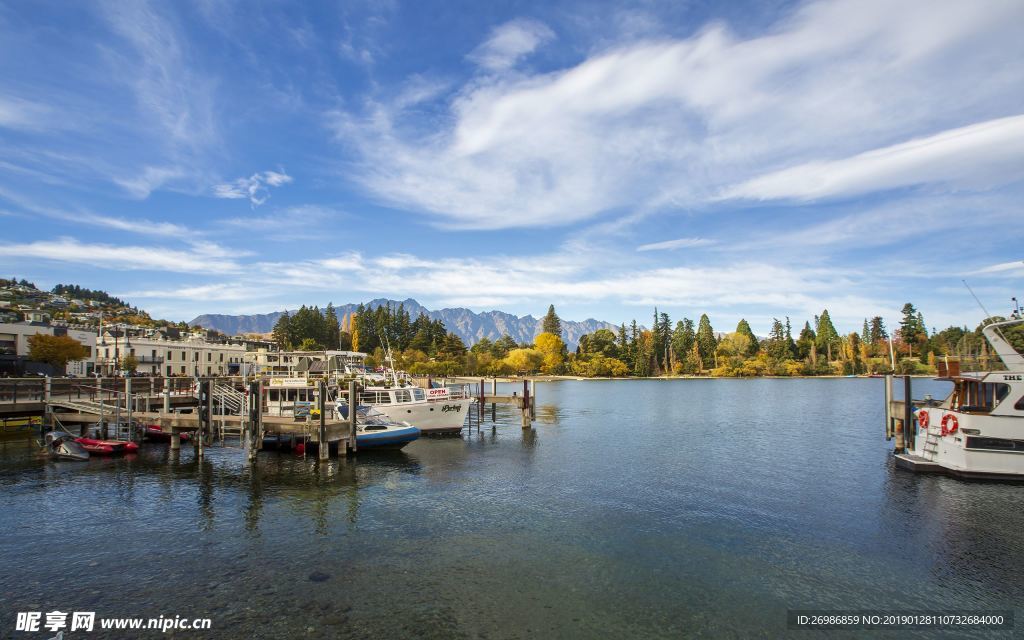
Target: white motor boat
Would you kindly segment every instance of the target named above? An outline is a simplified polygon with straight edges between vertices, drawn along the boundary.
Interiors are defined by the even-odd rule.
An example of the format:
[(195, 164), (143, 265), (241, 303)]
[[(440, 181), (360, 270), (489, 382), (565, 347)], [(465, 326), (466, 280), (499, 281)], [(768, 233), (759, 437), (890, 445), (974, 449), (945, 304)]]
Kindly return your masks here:
[(89, 452), (80, 444), (76, 441), (76, 437), (69, 433), (62, 431), (50, 431), (45, 434), (44, 439), (45, 445), (50, 455), (57, 458), (75, 460), (88, 460), (90, 456)]
[(896, 465), (918, 471), (942, 472), (961, 477), (1024, 480), (1024, 359), (1003, 336), (1001, 329), (1024, 322), (1020, 317), (984, 326), (983, 334), (1006, 368), (1002, 371), (961, 372), (959, 363), (939, 363), (940, 378), (953, 382), (953, 390), (944, 401), (912, 401), (911, 414), (913, 423), (907, 431), (907, 450), (896, 454)]
[(463, 391), (445, 388), (425, 389), (409, 386), (397, 386), (391, 387), (374, 386), (365, 388), (359, 395), (360, 405), (369, 405), (392, 420), (406, 422), (418, 428), (425, 434), (453, 434), (461, 431), (471, 406), (475, 403), (475, 399)]

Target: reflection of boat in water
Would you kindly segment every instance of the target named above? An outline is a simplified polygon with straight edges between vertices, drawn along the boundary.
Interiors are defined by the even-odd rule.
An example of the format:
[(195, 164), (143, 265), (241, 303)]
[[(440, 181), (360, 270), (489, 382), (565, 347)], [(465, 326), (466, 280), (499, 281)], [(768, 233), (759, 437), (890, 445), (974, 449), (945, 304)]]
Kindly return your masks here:
[[(898, 466), (918, 471), (937, 471), (965, 477), (990, 477), (1024, 480), (1024, 359), (1005, 338), (1000, 329), (1024, 321), (1018, 317), (1012, 320), (992, 323), (984, 327), (982, 332), (1005, 366), (1003, 371), (961, 372), (961, 366), (969, 363), (957, 360), (938, 362), (939, 378), (953, 383), (953, 390), (944, 401), (926, 400), (913, 402), (911, 421), (897, 437), (898, 443), (905, 432), (907, 442), (906, 451), (897, 451), (896, 462)], [(889, 407), (898, 406), (905, 411), (903, 402), (892, 402)]]
[[(172, 433), (163, 431), (159, 425), (151, 424), (142, 426), (142, 432), (144, 437), (149, 441), (170, 442)], [(191, 438), (191, 432), (180, 432), (180, 442), (188, 442)]]
[[(369, 449), (386, 449), (397, 450), (420, 437), (421, 430), (407, 422), (397, 422), (389, 419), (384, 414), (372, 407), (360, 406), (356, 410), (356, 442), (358, 450)], [(348, 418), (348, 405), (340, 402), (336, 409), (343, 420)]]
[(80, 460), (89, 460), (89, 453), (82, 445), (77, 442), (75, 437), (69, 433), (61, 431), (51, 431), (46, 433), (44, 439), (46, 448), (52, 456), (63, 459)]

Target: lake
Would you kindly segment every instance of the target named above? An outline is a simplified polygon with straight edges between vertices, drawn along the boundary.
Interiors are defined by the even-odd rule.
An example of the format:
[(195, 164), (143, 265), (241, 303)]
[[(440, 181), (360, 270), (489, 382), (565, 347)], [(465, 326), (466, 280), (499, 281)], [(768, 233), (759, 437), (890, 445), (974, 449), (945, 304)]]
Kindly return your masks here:
[[(399, 453), (360, 455), (324, 464), (286, 452), (263, 452), (251, 470), (239, 448), (214, 448), (198, 463), (189, 445), (173, 460), (166, 445), (146, 444), (134, 458), (63, 462), (47, 460), (27, 441), (0, 441), (0, 593), (3, 637), (36, 637), (14, 631), (16, 611), (95, 611), (97, 616), (210, 617), (211, 631), (178, 631), (173, 637), (282, 638), (778, 637), (823, 637), (825, 633), (786, 631), (786, 609), (1008, 610), (1024, 602), (1024, 487), (917, 475), (894, 469), (883, 427), (882, 379), (757, 379), (753, 380), (569, 381), (537, 384), (537, 423), (524, 432), (513, 409), (498, 407), (498, 420), (455, 438), (421, 439)], [(943, 383), (916, 379), (914, 395), (946, 395)], [(128, 637), (99, 630), (65, 637)], [(977, 637), (1010, 637), (1011, 632), (977, 632)]]

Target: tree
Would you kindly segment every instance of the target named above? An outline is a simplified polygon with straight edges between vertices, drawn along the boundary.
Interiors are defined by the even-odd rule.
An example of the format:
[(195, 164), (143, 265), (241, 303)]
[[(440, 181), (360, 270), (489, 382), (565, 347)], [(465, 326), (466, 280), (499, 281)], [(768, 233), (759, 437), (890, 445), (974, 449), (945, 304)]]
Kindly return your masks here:
[(286, 309), (275, 324), (272, 331), (272, 337), (281, 349), (287, 350), (292, 348), (293, 334), (290, 315)]
[[(565, 344), (559, 336), (551, 333), (544, 332), (535, 337), (535, 349), (541, 353), (543, 357), (541, 368), (545, 373), (552, 374), (559, 373), (565, 358)], [(610, 334), (611, 332), (605, 331)]]
[(816, 340), (816, 335), (809, 322), (805, 322), (805, 326), (801, 331), (795, 345), (795, 356), (804, 360), (810, 358), (812, 350), (814, 349)]
[(340, 349), (340, 323), (332, 303), (329, 303), (325, 311), (324, 334), (321, 339), (327, 349)]
[(137, 370), (139, 363), (138, 359), (133, 355), (128, 354), (122, 358), (119, 364), (121, 371), (133, 373)]
[(695, 336), (694, 323), (689, 317), (677, 322), (671, 338), (673, 352), (681, 358), (686, 358), (690, 352), (695, 342)]
[(552, 334), (561, 338), (562, 332), (562, 328), (560, 318), (556, 313), (553, 305), (549, 305), (549, 308), (542, 322), (542, 332)]
[(756, 355), (760, 347), (759, 341), (752, 331), (750, 325), (745, 319), (741, 319), (737, 325), (736, 333), (746, 336), (748, 339), (748, 344), (747, 351), (741, 355), (748, 356)]
[(768, 338), (764, 344), (765, 351), (769, 358), (777, 362), (790, 358), (789, 346), (784, 325), (779, 319), (773, 318), (772, 326)]
[(542, 366), (544, 358), (542, 353), (535, 349), (513, 349), (508, 354), (504, 360), (513, 372), (520, 372), (531, 373), (538, 370)]
[(869, 341), (873, 344), (888, 340), (888, 333), (885, 327), (883, 319), (879, 316), (874, 316), (869, 323)]
[(63, 372), (68, 362), (89, 358), (89, 349), (76, 340), (67, 336), (54, 336), (46, 334), (36, 334), (28, 337), (29, 353), (30, 359), (49, 364)]
[(696, 343), (698, 347), (702, 362), (706, 364), (714, 362), (717, 343), (711, 323), (707, 314), (702, 314), (699, 320), (696, 336)]
[(593, 333), (583, 336), (580, 340), (579, 350), (581, 354), (600, 354), (608, 357), (619, 358), (619, 347), (616, 341), (616, 335), (611, 331), (607, 329), (599, 329)]
[(839, 340), (839, 335), (831, 321), (827, 309), (825, 309), (817, 320), (816, 337), (816, 346), (818, 352), (824, 351), (827, 355), (828, 361), (832, 360), (833, 347)]
[(503, 358), (512, 350), (517, 348), (517, 345), (515, 341), (510, 335), (506, 333), (494, 343), (494, 355), (499, 358)]

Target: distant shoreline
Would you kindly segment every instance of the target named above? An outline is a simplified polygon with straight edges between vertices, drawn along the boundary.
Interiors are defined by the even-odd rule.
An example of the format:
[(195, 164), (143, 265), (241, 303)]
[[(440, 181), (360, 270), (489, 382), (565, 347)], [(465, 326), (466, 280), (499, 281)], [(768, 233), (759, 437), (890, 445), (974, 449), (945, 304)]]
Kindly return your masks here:
[[(883, 378), (873, 378), (868, 375), (819, 375), (775, 376), (771, 375), (751, 376), (660, 376), (600, 377), (584, 377), (564, 375), (544, 375), (542, 376), (508, 377), (478, 376), (455, 376), (442, 379), (464, 382), (478, 382), (482, 379), (487, 382), (495, 380), (499, 383), (513, 384), (522, 382), (526, 380), (537, 382), (579, 381), (620, 381), (643, 380), (672, 381), (695, 380), (745, 380), (768, 379), (845, 379), (849, 378), (862, 379), (885, 379)], [(937, 376), (926, 374), (910, 374), (911, 378), (933, 379)], [(906, 374), (892, 374), (896, 377), (902, 377)]]

